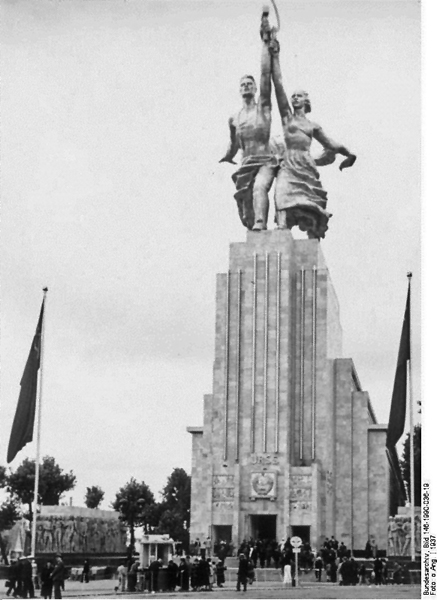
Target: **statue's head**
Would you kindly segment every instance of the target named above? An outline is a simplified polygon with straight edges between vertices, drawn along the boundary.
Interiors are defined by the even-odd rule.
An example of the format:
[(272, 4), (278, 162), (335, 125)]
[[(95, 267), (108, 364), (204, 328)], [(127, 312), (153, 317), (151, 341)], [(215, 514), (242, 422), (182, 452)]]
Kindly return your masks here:
[(244, 75), (240, 80), (240, 93), (243, 98), (249, 96), (254, 97), (256, 93), (257, 89), (256, 83), (254, 77), (251, 75)]
[(305, 113), (311, 112), (311, 105), (309, 97), (307, 92), (301, 89), (294, 91), (291, 97), (291, 102), (293, 109), (303, 108)]

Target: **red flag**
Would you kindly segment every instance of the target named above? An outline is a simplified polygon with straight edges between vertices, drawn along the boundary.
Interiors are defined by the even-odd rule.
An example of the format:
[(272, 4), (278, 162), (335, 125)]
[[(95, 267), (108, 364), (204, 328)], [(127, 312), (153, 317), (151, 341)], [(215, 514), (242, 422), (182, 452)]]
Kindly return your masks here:
[(16, 411), (13, 423), (8, 447), (7, 462), (10, 463), (25, 445), (33, 440), (33, 433), (35, 414), (38, 374), (40, 366), (41, 344), (41, 337), (44, 307), (44, 301), (43, 299), (39, 318), (35, 334), (20, 384), (21, 388)]
[(406, 412), (407, 384), (407, 362), (410, 358), (410, 284), (409, 282), (406, 306), (402, 330), (397, 364), (389, 419), (386, 444), (389, 449), (394, 447), (404, 432)]

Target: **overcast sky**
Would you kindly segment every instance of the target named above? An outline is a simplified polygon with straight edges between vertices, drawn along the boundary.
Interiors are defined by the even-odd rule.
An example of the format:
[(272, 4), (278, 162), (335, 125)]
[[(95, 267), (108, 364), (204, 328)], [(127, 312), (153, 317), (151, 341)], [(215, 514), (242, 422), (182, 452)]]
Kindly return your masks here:
[[(43, 287), (48, 285), (44, 357), (42, 454), (54, 455), (64, 469), (73, 470), (79, 480), (72, 501), (82, 505), (86, 486), (99, 485), (106, 491), (105, 508), (130, 476), (146, 481), (157, 494), (175, 466), (190, 471), (191, 439), (185, 427), (202, 424), (203, 394), (212, 392), (216, 273), (227, 271), (229, 243), (246, 239), (233, 198), (232, 165), (217, 164), (228, 143), (228, 117), (240, 107), (239, 76), (250, 72), (259, 80), (260, 40), (258, 32), (262, 1), (37, 0), (1, 2), (2, 145), (1, 294), (1, 384), (0, 463), (5, 465), (6, 449), (19, 391), (19, 383), (37, 322)], [(300, 86), (309, 92), (313, 110), (310, 117), (359, 157), (353, 168), (340, 172), (337, 164), (321, 168), (321, 178), (328, 195), (328, 210), (333, 213), (326, 239), (321, 243), (339, 299), (344, 337), (344, 356), (353, 358), (363, 389), (368, 391), (379, 422), (387, 423), (407, 288), (406, 271), (413, 271), (413, 359), (415, 400), (420, 395), (420, 123), (420, 4), (414, 0), (277, 0), (281, 18), (281, 61), (287, 95)], [(15, 458), (12, 468), (36, 451), (32, 443)], [(275, 108), (273, 134), (282, 131)]]

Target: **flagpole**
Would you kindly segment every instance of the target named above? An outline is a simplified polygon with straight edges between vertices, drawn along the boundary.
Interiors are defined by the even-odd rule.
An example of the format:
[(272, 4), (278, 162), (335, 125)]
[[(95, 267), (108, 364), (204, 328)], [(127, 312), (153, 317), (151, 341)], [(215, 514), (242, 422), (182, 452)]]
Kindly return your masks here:
[(412, 373), (412, 355), (411, 306), (411, 286), (412, 272), (407, 272), (408, 286), (410, 294), (410, 356), (408, 363), (409, 367), (409, 385), (410, 407), (410, 497), (411, 539), (410, 544), (412, 561), (414, 561), (416, 552), (415, 549), (415, 489), (414, 466), (414, 425), (413, 396)]
[(37, 517), (38, 497), (40, 462), (40, 449), (42, 402), (43, 376), (44, 352), (44, 337), (45, 327), (46, 305), (46, 299), (48, 288), (43, 288), (43, 294), (44, 316), (42, 321), (41, 334), (39, 382), (39, 392), (37, 396), (38, 407), (37, 410), (37, 425), (36, 430), (37, 434), (36, 441), (35, 477), (32, 521), (31, 544), (31, 555), (35, 558), (36, 546), (36, 531)]

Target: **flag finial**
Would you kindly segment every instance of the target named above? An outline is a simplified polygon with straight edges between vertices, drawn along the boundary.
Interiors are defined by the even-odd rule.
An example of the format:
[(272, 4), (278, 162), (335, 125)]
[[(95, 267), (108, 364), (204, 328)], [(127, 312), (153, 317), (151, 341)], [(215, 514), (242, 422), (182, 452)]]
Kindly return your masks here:
[(412, 272), (410, 271), (408, 272), (407, 273), (407, 278), (410, 279), (412, 278)]

